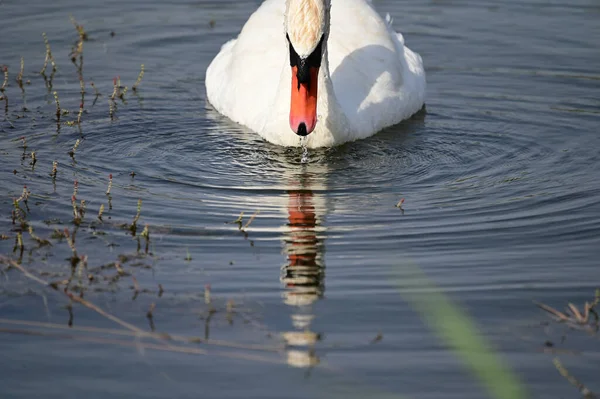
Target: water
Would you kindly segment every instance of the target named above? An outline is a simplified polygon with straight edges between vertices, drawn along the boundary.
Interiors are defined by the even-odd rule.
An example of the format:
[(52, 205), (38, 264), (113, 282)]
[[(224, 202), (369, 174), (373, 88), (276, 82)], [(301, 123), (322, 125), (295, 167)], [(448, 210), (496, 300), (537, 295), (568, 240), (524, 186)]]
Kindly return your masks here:
[[(373, 1), (380, 12), (389, 12), (410, 47), (422, 55), (428, 74), (427, 112), (368, 139), (327, 150), (311, 150), (305, 160), (302, 150), (274, 147), (217, 114), (204, 99), (204, 70), (223, 42), (234, 36), (260, 1), (96, 2), (22, 3), (2, 1), (1, 63), (9, 65), (8, 105), (0, 123), (1, 182), (2, 252), (48, 282), (69, 278), (71, 250), (63, 237), (41, 248), (24, 232), (24, 251), (13, 250), (17, 234), (11, 219), (12, 199), (20, 196), (25, 184), (31, 192), (27, 219), (38, 236), (48, 239), (55, 229), (73, 231), (73, 180), (79, 181), (77, 200), (85, 199), (88, 208), (74, 240), (78, 255), (87, 255), (91, 283), (78, 268), (71, 285), (88, 287), (83, 298), (144, 331), (156, 331), (273, 348), (269, 350), (172, 343), (207, 355), (152, 349), (131, 336), (80, 328), (115, 329), (122, 327), (63, 295), (3, 266), (0, 285), (1, 381), (2, 397), (62, 397), (66, 394), (91, 397), (345, 397), (490, 397), (483, 386), (425, 320), (410, 298), (434, 292), (407, 279), (415, 266), (469, 316), (533, 398), (572, 397), (578, 393), (556, 370), (544, 344), (581, 353), (558, 355), (570, 372), (598, 392), (599, 340), (582, 332), (565, 331), (534, 306), (533, 299), (561, 309), (570, 301), (581, 307), (597, 289), (600, 222), (600, 117), (598, 51), (600, 6), (590, 1), (560, 2)], [(91, 38), (84, 45), (85, 110), (81, 127), (56, 124), (53, 90), (57, 90), (62, 108), (72, 111), (62, 121), (76, 120), (81, 99), (77, 70), (68, 57), (78, 34), (68, 19), (71, 13)], [(117, 99), (113, 122), (108, 115), (114, 76), (130, 88), (144, 63), (146, 70), (138, 91), (125, 93), (126, 104)], [(47, 35), (59, 68), (49, 91), (38, 73), (44, 63), (43, 31)], [(25, 97), (15, 82), (21, 56), (24, 62)], [(128, 229), (140, 198), (142, 205), (135, 238)], [(147, 224), (151, 234), (147, 255), (140, 233)], [(105, 195), (109, 174), (114, 175), (110, 198)], [(56, 179), (50, 177), (53, 160), (59, 161)], [(105, 207), (102, 224), (95, 218), (102, 203)], [(68, 154), (79, 137), (81, 142), (72, 159)], [(95, 103), (91, 80), (102, 94)], [(126, 275), (120, 275), (113, 263), (118, 259)], [(204, 296), (207, 283), (210, 287), (210, 304)], [(37, 151), (33, 169), (29, 152)], [(231, 223), (244, 211), (241, 223)], [(145, 316), (154, 304), (151, 321)], [(151, 339), (146, 344), (165, 345)]]

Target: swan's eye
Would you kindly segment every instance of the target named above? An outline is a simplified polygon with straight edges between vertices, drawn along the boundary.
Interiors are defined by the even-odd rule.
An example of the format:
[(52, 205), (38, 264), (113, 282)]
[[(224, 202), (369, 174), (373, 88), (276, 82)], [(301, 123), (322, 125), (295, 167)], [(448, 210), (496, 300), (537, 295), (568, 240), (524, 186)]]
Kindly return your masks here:
[(322, 47), (324, 36), (322, 36), (314, 51), (307, 57), (303, 58), (298, 55), (290, 41), (289, 35), (285, 34), (289, 44), (290, 66), (297, 68), (297, 73), (298, 87), (299, 89), (300, 84), (305, 84), (310, 88), (310, 77), (309, 68), (318, 68), (321, 66), (322, 56)]

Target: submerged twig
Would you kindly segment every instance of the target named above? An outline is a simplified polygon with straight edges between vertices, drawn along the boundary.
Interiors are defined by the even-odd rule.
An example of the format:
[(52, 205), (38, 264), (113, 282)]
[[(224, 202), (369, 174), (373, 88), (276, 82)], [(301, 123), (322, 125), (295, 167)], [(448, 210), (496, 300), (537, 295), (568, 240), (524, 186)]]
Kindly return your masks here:
[(582, 383), (569, 373), (568, 371), (562, 364), (558, 358), (554, 358), (553, 362), (555, 366), (561, 375), (567, 379), (567, 381), (577, 388), (582, 395), (584, 399), (594, 399), (598, 397)]
[(9, 258), (3, 257), (5, 256), (0, 255), (0, 262), (9, 265), (9, 266), (18, 270), (26, 277), (41, 284), (45, 286), (49, 286), (49, 283), (42, 279), (28, 272), (22, 265), (15, 261)]
[(178, 346), (167, 344), (157, 344), (145, 342), (129, 341), (97, 337), (93, 337), (69, 334), (55, 334), (30, 330), (20, 329), (16, 329), (0, 328), (0, 332), (16, 334), (68, 339), (78, 341), (102, 344), (118, 345), (126, 347), (130, 347), (138, 349), (163, 351), (193, 355), (212, 355), (241, 360), (265, 362), (277, 364), (281, 364), (283, 360), (261, 356), (254, 354), (250, 354), (235, 352), (221, 352), (209, 351), (196, 347)]
[[(167, 341), (175, 341), (183, 343), (202, 343), (215, 346), (220, 346), (234, 348), (277, 352), (281, 351), (284, 347), (278, 347), (257, 345), (243, 344), (229, 341), (215, 340), (205, 340), (199, 337), (188, 337), (163, 333), (147, 332), (107, 312), (93, 303), (74, 294), (66, 290), (58, 292), (62, 292), (71, 300), (91, 310), (125, 328), (126, 330), (119, 330), (89, 327), (67, 327), (51, 323), (46, 323), (31, 321), (25, 321), (5, 319), (0, 319), (0, 323), (11, 324), (17, 324), (58, 329), (72, 329), (89, 332), (104, 333), (129, 336), (151, 338), (162, 342)], [(57, 290), (57, 286), (50, 283), (32, 274), (14, 260), (0, 255), (0, 262), (4, 263), (20, 271), (24, 276), (33, 280), (40, 284)], [(193, 350), (194, 348), (175, 346), (168, 342), (158, 347), (168, 350), (187, 352), (188, 349)], [(209, 354), (205, 350), (199, 354)]]

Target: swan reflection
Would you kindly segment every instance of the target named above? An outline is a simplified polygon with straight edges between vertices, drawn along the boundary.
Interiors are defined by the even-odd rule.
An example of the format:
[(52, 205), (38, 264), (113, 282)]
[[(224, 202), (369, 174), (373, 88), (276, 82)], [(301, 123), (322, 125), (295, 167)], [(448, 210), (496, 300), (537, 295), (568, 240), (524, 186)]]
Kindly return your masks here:
[(320, 215), (324, 214), (324, 198), (311, 190), (309, 180), (304, 179), (298, 185), (298, 189), (288, 190), (287, 219), (283, 235), (283, 245), (286, 262), (281, 269), (281, 280), (285, 287), (283, 295), (284, 302), (293, 308), (291, 318), (293, 330), (283, 333), (283, 337), (290, 348), (287, 352), (287, 361), (289, 365), (297, 367), (309, 367), (318, 364), (319, 360), (314, 351), (314, 346), (321, 337), (320, 333), (312, 331), (312, 323), (314, 316), (312, 304), (323, 296), (325, 288), (325, 267), (323, 257), (324, 247), (323, 238), (324, 228), (321, 223)]
[[(325, 285), (324, 242), (326, 229), (322, 223), (329, 207), (326, 196), (328, 169), (327, 163), (317, 160), (324, 155), (324, 150), (311, 150), (308, 163), (301, 163), (302, 155), (301, 150), (276, 146), (263, 142), (258, 136), (247, 131), (216, 112), (208, 103), (206, 109), (207, 122), (212, 125), (204, 133), (211, 138), (205, 142), (215, 144), (214, 151), (221, 151), (227, 147), (227, 154), (233, 153), (237, 164), (242, 165), (254, 173), (260, 172), (261, 176), (267, 181), (263, 187), (271, 189), (275, 188), (284, 190), (284, 194), (259, 199), (268, 208), (276, 208), (286, 221), (280, 229), (285, 263), (281, 268), (280, 279), (283, 286), (282, 299), (290, 309), (290, 329), (282, 334), (288, 348), (286, 355), (288, 364), (297, 367), (311, 367), (317, 365), (319, 361), (314, 349), (322, 334), (313, 330), (314, 311), (312, 306), (324, 295)], [(232, 147), (230, 141), (235, 140), (236, 145)]]

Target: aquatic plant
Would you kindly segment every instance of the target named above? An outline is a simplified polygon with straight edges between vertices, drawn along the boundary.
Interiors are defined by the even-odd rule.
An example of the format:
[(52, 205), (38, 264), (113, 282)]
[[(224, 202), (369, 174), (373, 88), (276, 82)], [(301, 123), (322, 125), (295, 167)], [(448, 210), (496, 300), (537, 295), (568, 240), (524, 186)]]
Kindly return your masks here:
[(141, 82), (142, 79), (144, 75), (144, 64), (141, 64), (141, 70), (139, 74), (135, 83), (133, 84), (132, 89), (134, 92), (137, 91), (137, 88)]
[(56, 106), (56, 113), (57, 123), (60, 123), (60, 119), (62, 112), (60, 105), (60, 101), (59, 100), (57, 91), (54, 91), (53, 94), (55, 100)]
[(91, 87), (94, 89), (95, 95), (94, 102), (93, 100), (92, 107), (96, 103), (98, 98), (102, 95), (101, 94), (95, 85), (94, 82), (90, 82)]
[(53, 161), (52, 170), (50, 174), (54, 181), (56, 179), (57, 175), (58, 167), (58, 163), (57, 161)]
[(52, 73), (53, 73), (57, 70), (55, 60), (53, 55), (52, 54), (50, 45), (46, 35), (46, 33), (42, 33), (42, 36), (44, 40), (46, 50), (44, 63), (42, 68), (40, 72), (40, 74), (45, 75), (45, 72), (47, 68), (48, 62), (50, 62), (52, 66)]
[(2, 86), (0, 86), (0, 92), (4, 92), (8, 83), (8, 68), (7, 66), (3, 66), (4, 81), (3, 82)]
[(595, 309), (600, 303), (600, 288), (595, 293), (595, 299), (591, 302), (584, 302), (583, 311), (580, 311), (573, 303), (568, 303), (566, 310), (564, 313), (542, 303), (533, 301), (539, 308), (547, 312), (558, 322), (567, 324), (570, 328), (577, 329), (583, 329), (592, 332), (597, 332), (600, 328), (600, 317), (598, 313)]
[(112, 188), (112, 184), (113, 178), (112, 174), (113, 173), (109, 174), (109, 179), (108, 186), (106, 192), (107, 197), (110, 193)]
[(143, 199), (138, 199), (137, 206), (137, 211), (131, 224), (129, 227), (130, 232), (131, 230), (132, 236), (136, 236), (137, 227), (137, 223), (139, 219), (141, 214), (142, 200)]
[(104, 212), (104, 204), (101, 204), (98, 212), (97, 218), (101, 221), (102, 221), (102, 217)]
[(109, 115), (111, 120), (114, 120), (114, 115), (116, 111), (116, 107), (117, 108), (115, 99), (119, 94), (119, 87), (117, 81), (117, 77), (113, 78), (113, 91), (109, 99)]
[(20, 66), (20, 70), (16, 78), (17, 83), (19, 87), (22, 91), (24, 90), (23, 83), (24, 64), (24, 59), (25, 58), (21, 57)]
[(73, 147), (68, 153), (71, 157), (72, 158), (74, 158), (76, 152), (81, 142), (81, 140), (79, 139), (77, 139)]

